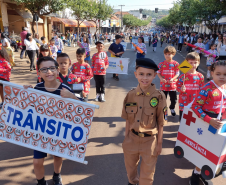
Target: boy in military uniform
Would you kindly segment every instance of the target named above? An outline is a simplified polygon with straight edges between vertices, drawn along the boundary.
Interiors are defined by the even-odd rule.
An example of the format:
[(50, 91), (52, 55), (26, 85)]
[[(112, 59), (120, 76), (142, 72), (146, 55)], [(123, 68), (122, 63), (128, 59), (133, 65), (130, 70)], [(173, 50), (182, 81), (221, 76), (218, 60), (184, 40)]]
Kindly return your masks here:
[[(157, 90), (155, 86), (152, 82), (157, 74), (156, 72), (158, 69), (157, 65), (151, 59), (145, 58), (141, 58), (136, 60), (136, 68), (135, 75), (139, 83), (137, 88), (133, 89), (129, 92), (125, 98), (123, 105), (122, 115), (121, 117), (126, 120), (126, 127), (125, 138), (122, 145), (124, 153), (124, 157), (125, 165), (129, 182), (129, 185), (149, 185), (153, 184), (156, 162), (157, 164), (157, 158), (160, 154), (162, 150), (163, 127), (167, 122), (167, 110), (166, 99), (165, 94), (161, 91)], [(140, 155), (142, 158), (140, 170), (140, 178), (137, 170)]]

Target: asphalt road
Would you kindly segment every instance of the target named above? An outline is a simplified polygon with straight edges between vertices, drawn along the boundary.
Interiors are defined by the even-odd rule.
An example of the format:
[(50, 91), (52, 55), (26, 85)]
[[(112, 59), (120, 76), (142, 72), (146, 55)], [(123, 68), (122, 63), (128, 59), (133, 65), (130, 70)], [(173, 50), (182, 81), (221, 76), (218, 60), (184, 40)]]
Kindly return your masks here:
[[(93, 121), (86, 154), (86, 159), (89, 163), (86, 165), (66, 160), (63, 163), (62, 173), (63, 183), (67, 185), (127, 185), (128, 182), (124, 165), (124, 159), (121, 146), (124, 138), (125, 122), (121, 117), (122, 103), (128, 91), (137, 85), (137, 81), (134, 76), (135, 62), (135, 53), (131, 48), (131, 44), (128, 44), (128, 48), (123, 57), (130, 58), (129, 69), (129, 75), (119, 75), (120, 81), (115, 81), (109, 73), (106, 82), (107, 87), (106, 94), (106, 103), (98, 103), (94, 102), (95, 92), (94, 80), (91, 80), (91, 91), (89, 97), (90, 103), (99, 104), (101, 109), (96, 110)], [(185, 159), (176, 159), (173, 153), (179, 125), (179, 110), (177, 105), (177, 117), (172, 117), (169, 112), (168, 123), (164, 128), (163, 150), (161, 156), (159, 156), (156, 171), (154, 185), (184, 185), (189, 184), (189, 178), (192, 172), (194, 165), (189, 162)], [(36, 183), (32, 162), (33, 154), (32, 150), (8, 143), (0, 140), (0, 185), (31, 185)], [(20, 60), (16, 52), (16, 61), (17, 65), (12, 72), (11, 82), (21, 84), (35, 84), (37, 76), (35, 72), (30, 72), (26, 59)], [(151, 47), (147, 47), (149, 53), (145, 56), (154, 60), (157, 64), (164, 60), (163, 50), (166, 45), (165, 43), (162, 48), (158, 45), (157, 51), (153, 52)], [(48, 155), (45, 161), (46, 178), (49, 184), (52, 185), (53, 163), (52, 155)], [(174, 59), (180, 63), (186, 58), (185, 46), (182, 53), (177, 53)], [(66, 48), (66, 51), (70, 56), (73, 62), (75, 62), (75, 48)], [(215, 185), (219, 185), (223, 184), (223, 178), (219, 177), (212, 180)], [(200, 68), (202, 72), (206, 71), (204, 57)], [(160, 80), (157, 76), (153, 81), (159, 89)], [(91, 52), (91, 55), (96, 51), (94, 47)], [(105, 45), (106, 50), (110, 45)]]

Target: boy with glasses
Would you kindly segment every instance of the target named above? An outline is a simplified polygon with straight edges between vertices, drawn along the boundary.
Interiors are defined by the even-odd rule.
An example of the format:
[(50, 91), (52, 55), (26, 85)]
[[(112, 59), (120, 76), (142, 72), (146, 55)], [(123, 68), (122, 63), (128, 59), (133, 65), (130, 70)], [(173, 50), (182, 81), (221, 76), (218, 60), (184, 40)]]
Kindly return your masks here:
[[(58, 74), (59, 76), (58, 64), (53, 58), (49, 57), (41, 57), (37, 62), (37, 66), (39, 75), (44, 81), (40, 83), (39, 83), (33, 88), (35, 89), (46, 92), (52, 93), (60, 96), (64, 98), (70, 98), (78, 100), (71, 90), (71, 88), (62, 83), (60, 83), (57, 79)], [(47, 157), (47, 153), (42, 152), (34, 150), (33, 165), (34, 163), (34, 170), (38, 184), (36, 185), (48, 185), (48, 184), (45, 179), (44, 174), (45, 171), (44, 166), (44, 158)], [(62, 181), (60, 173), (61, 171), (63, 159), (61, 157), (53, 156), (54, 160), (54, 165), (53, 184), (56, 185), (62, 185)], [(24, 88), (33, 87), (31, 86), (24, 86)]]

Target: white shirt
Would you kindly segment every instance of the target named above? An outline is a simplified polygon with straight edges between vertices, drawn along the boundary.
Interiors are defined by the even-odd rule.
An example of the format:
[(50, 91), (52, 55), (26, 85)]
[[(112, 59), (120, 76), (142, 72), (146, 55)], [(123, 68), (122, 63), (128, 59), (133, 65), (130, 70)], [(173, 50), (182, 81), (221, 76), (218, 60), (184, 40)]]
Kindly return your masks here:
[(8, 43), (9, 48), (10, 47), (10, 43), (9, 43), (8, 39), (4, 38), (2, 42), (3, 47), (6, 47), (6, 43)]
[(26, 46), (26, 50), (38, 50), (39, 49), (37, 45), (35, 40), (33, 38), (31, 42), (29, 40), (25, 39), (24, 42), (24, 43)]
[(222, 45), (221, 43), (221, 46), (219, 50), (219, 56), (226, 56), (226, 45)]

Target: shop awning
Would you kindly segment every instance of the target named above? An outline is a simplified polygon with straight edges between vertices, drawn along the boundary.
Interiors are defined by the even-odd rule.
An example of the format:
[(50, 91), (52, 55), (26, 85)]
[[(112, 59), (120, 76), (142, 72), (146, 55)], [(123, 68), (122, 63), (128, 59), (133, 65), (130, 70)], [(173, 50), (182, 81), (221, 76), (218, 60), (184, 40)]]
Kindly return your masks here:
[(77, 27), (78, 25), (76, 20), (68, 19), (53, 17), (52, 16), (52, 21), (58, 22), (62, 22), (65, 26), (66, 27)]
[[(78, 21), (77, 20), (67, 19), (62, 18), (52, 17), (52, 21), (58, 22), (62, 22), (65, 26), (66, 27), (77, 27), (78, 25)], [(80, 27), (95, 27), (97, 26), (93, 23), (89, 21), (85, 21), (83, 22), (78, 26)]]
[(94, 22), (90, 21), (85, 21), (83, 22), (86, 26), (87, 27), (96, 27), (96, 24)]

